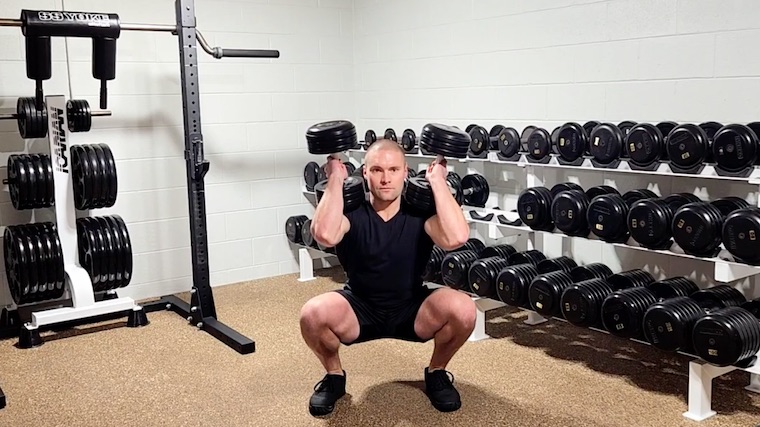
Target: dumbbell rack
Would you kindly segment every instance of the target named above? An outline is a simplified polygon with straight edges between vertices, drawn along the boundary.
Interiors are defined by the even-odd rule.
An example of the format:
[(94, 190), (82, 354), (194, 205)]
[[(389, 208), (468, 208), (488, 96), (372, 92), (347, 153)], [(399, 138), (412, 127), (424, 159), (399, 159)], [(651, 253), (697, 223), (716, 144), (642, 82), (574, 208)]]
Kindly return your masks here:
[[(713, 264), (713, 279), (718, 283), (727, 283), (747, 278), (752, 279), (751, 298), (760, 296), (760, 266), (754, 266), (728, 260), (730, 255), (721, 254), (713, 258), (702, 258), (667, 250), (652, 250), (627, 243), (609, 243), (589, 237), (575, 237), (556, 232), (537, 231), (525, 226), (505, 225), (496, 220), (496, 215), (503, 215), (509, 220), (517, 219), (519, 215), (506, 209), (500, 210), (462, 206), (468, 223), (473, 224), (476, 232), (482, 230), (482, 236), (490, 240), (521, 236), (526, 237), (527, 249), (538, 249), (548, 257), (561, 256), (564, 239), (581, 239), (623, 249), (645, 251), (668, 257), (687, 258)], [(543, 186), (547, 179), (547, 172), (561, 169), (594, 171), (600, 173), (659, 175), (670, 177), (695, 178), (740, 182), (758, 186), (757, 203), (760, 207), (760, 168), (755, 168), (748, 177), (722, 176), (709, 164), (696, 174), (673, 172), (667, 164), (662, 163), (653, 171), (643, 171), (630, 168), (626, 160), (622, 159), (616, 168), (597, 168), (587, 159), (577, 166), (561, 164), (553, 153), (547, 163), (530, 163), (524, 154), (514, 161), (499, 160), (496, 152), (490, 152), (483, 158), (450, 159), (449, 164), (457, 162), (466, 164), (469, 173), (484, 173), (485, 166), (489, 164), (518, 167), (524, 171), (527, 187)], [(735, 366), (719, 367), (699, 359), (689, 361), (688, 409), (682, 416), (697, 421), (702, 421), (717, 414), (711, 409), (712, 380), (733, 370), (742, 370), (750, 373), (750, 384), (744, 389), (760, 393), (760, 361), (748, 367)], [(470, 294), (478, 309), (475, 328), (468, 341), (478, 341), (489, 338), (485, 331), (485, 315), (487, 311), (506, 306), (503, 302)], [(311, 259), (306, 260), (310, 255), (310, 251), (303, 248), (298, 251), (302, 277), (313, 277)], [(531, 310), (527, 310), (528, 318), (523, 322), (531, 326), (550, 320)], [(434, 156), (414, 152), (405, 154), (407, 158), (415, 158), (421, 161), (434, 160)], [(349, 150), (349, 155), (353, 158), (361, 157), (366, 151), (362, 149)], [(489, 220), (476, 219), (470, 215), (474, 211), (480, 216), (494, 214)], [(440, 284), (426, 283), (430, 288), (441, 287)], [(631, 339), (639, 343), (650, 345), (647, 341)], [(605, 334), (609, 331), (591, 328)], [(564, 318), (552, 319), (567, 322)], [(694, 355), (680, 353), (690, 357)], [(309, 194), (304, 187), (304, 194)]]
[(33, 347), (43, 343), (38, 331), (42, 327), (67, 322), (115, 314), (128, 314), (130, 327), (144, 324), (144, 310), (132, 298), (126, 297), (107, 298), (97, 302), (90, 276), (80, 263), (78, 235), (76, 226), (77, 214), (74, 201), (73, 176), (71, 169), (71, 134), (68, 129), (68, 118), (66, 113), (66, 100), (64, 95), (45, 96), (48, 119), (48, 141), (53, 168), (55, 203), (54, 207), (57, 230), (62, 248), (66, 287), (72, 306), (31, 312), (31, 321), (21, 326), (19, 341), (20, 347)]

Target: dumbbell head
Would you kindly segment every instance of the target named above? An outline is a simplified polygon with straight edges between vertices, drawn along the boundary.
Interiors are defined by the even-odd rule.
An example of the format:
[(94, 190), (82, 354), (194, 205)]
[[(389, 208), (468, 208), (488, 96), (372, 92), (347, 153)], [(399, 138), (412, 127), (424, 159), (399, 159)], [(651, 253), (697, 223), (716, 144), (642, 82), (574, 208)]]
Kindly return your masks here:
[[(351, 212), (360, 206), (365, 199), (364, 184), (363, 179), (353, 176), (348, 176), (343, 183), (343, 191), (344, 213)], [(314, 190), (318, 202), (320, 201), (327, 187), (328, 181), (321, 181), (315, 185)]]
[(337, 154), (355, 148), (357, 144), (357, 139), (356, 130), (354, 126), (351, 122), (343, 120), (338, 120), (326, 122), (318, 123), (310, 127), (306, 133), (307, 144), (309, 153), (322, 155), (327, 154)]
[(465, 158), (471, 142), (469, 134), (455, 127), (441, 124), (431, 123), (425, 125), (420, 136), (420, 147), (423, 149), (440, 156), (455, 158)]
[(489, 185), (485, 177), (479, 174), (471, 174), (461, 178), (461, 191), (463, 195), (463, 204), (470, 206), (484, 207), (488, 199), (490, 192)]

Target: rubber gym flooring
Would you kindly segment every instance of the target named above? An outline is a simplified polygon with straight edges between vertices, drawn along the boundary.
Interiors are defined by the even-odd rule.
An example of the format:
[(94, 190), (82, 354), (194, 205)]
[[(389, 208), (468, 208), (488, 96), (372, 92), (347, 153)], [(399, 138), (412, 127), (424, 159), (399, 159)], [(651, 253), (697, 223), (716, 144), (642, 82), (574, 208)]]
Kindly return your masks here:
[(176, 314), (168, 312), (149, 313), (150, 326), (132, 330), (122, 321), (86, 326), (58, 334), (47, 333), (45, 345), (31, 350), (16, 349), (14, 340), (0, 341), (0, 385), (8, 397), (8, 406), (0, 412), (0, 425), (7, 426), (342, 426), (574, 426), (756, 426), (760, 420), (760, 397), (744, 390), (749, 374), (737, 371), (714, 381), (713, 406), (718, 415), (701, 423), (685, 420), (688, 359), (603, 334), (555, 321), (532, 327), (523, 324), (525, 313), (505, 308), (489, 312), (487, 331), (494, 339), (466, 343), (449, 366), (463, 398), (463, 408), (447, 415), (434, 410), (422, 391), (422, 376), (434, 343), (417, 344), (391, 340), (376, 341), (342, 349), (342, 359), (348, 375), (347, 395), (328, 419), (314, 419), (308, 414), (307, 401), (323, 371), (301, 339), (297, 320), (300, 307), (309, 297), (336, 288), (343, 279), (342, 269), (321, 270), (318, 280), (300, 283), (293, 274), (214, 289), (219, 319), (257, 341), (254, 354), (240, 355), (192, 326)]

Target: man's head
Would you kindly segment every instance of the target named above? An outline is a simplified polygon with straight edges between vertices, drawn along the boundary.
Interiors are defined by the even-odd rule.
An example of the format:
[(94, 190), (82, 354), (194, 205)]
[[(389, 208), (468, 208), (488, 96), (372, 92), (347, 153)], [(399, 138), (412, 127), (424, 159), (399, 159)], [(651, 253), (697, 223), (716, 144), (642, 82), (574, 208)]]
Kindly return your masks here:
[(387, 139), (383, 139), (372, 144), (367, 151), (365, 158), (365, 164), (364, 177), (368, 184), (369, 190), (376, 200), (391, 202), (400, 196), (404, 187), (404, 182), (407, 176), (407, 167), (404, 150), (395, 142)]

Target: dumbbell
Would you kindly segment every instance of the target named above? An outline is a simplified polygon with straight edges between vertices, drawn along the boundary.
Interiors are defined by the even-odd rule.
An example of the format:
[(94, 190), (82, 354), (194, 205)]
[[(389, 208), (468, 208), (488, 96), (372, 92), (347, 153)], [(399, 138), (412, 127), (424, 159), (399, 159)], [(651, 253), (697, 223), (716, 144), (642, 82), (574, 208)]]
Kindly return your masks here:
[[(356, 130), (352, 122), (341, 120), (318, 123), (308, 128), (306, 134), (308, 153), (322, 155), (326, 154), (330, 157), (339, 159), (345, 163), (349, 161), (344, 151), (356, 148), (357, 142)], [(343, 189), (344, 212), (350, 212), (359, 207), (365, 201), (364, 184), (363, 179), (350, 175), (344, 180)], [(314, 188), (318, 202), (327, 186), (327, 179), (315, 184)]]
[[(517, 210), (521, 220), (524, 224), (535, 230), (552, 231), (555, 227), (553, 216), (553, 206), (554, 200), (566, 191), (573, 190), (584, 191), (579, 185), (569, 182), (557, 184), (550, 190), (545, 187), (533, 187), (523, 190), (518, 197)], [(583, 224), (577, 225), (577, 215), (570, 214), (573, 218), (567, 218), (571, 204), (566, 204), (565, 200), (572, 202), (573, 195), (563, 195), (556, 216), (560, 217), (564, 209), (565, 215), (561, 222), (566, 223), (567, 227), (562, 226), (567, 230), (574, 229), (581, 230)], [(605, 194), (612, 192), (617, 193), (614, 188), (607, 186), (597, 186), (588, 189), (585, 193), (586, 197), (591, 200), (598, 195)], [(580, 212), (576, 206), (576, 213)]]
[(554, 147), (554, 151), (559, 155), (559, 159), (567, 163), (577, 163), (582, 160), (583, 156), (588, 149), (589, 134), (585, 128), (579, 124), (574, 122), (569, 122), (560, 126)]
[(538, 274), (538, 266), (541, 262), (546, 260), (546, 256), (541, 252), (537, 250), (527, 250), (529, 251), (519, 252), (512, 255), (508, 258), (509, 265), (500, 270), (496, 280), (496, 294), (498, 299), (508, 305), (518, 307), (528, 307), (528, 291), (530, 283)]
[[(46, 138), (48, 129), (48, 118), (46, 104), (43, 102), (39, 108), (34, 97), (21, 97), (17, 99), (16, 114), (0, 114), (0, 120), (16, 120), (18, 129), (21, 137), (25, 139), (40, 138)], [(111, 116), (112, 112), (105, 110), (92, 111), (87, 100), (68, 100), (66, 106), (66, 113), (69, 132), (86, 132), (91, 129), (92, 121), (92, 117)]]
[(653, 198), (658, 196), (651, 191), (646, 189), (628, 191), (623, 195), (612, 193), (598, 196), (591, 200), (586, 213), (586, 218), (591, 232), (605, 242), (620, 243), (627, 241), (629, 234), (628, 220), (629, 206), (639, 200)]
[[(596, 263), (568, 268), (573, 264), (567, 263), (563, 268), (538, 274), (529, 284), (527, 294), (530, 308), (543, 316), (550, 317), (562, 317), (561, 300), (564, 290), (576, 283), (592, 279), (605, 279), (612, 275), (612, 271), (604, 264)], [(541, 267), (544, 261), (538, 265)]]
[(473, 156), (480, 156), (485, 152), (492, 150), (498, 150), (501, 141), (502, 144), (508, 140), (509, 135), (517, 136), (517, 131), (511, 128), (506, 128), (502, 125), (494, 125), (489, 132), (484, 127), (477, 125), (469, 125), (467, 131), (471, 139), (471, 143), (469, 149), (469, 154)]
[(676, 243), (688, 254), (700, 257), (711, 257), (717, 255), (722, 239), (722, 232), (726, 216), (734, 211), (750, 207), (746, 201), (737, 197), (724, 197), (711, 202), (703, 202), (689, 203), (682, 206), (675, 212), (672, 223), (672, 234)]
[(505, 244), (486, 247), (479, 255), (480, 258), (474, 261), (471, 265), (468, 272), (468, 291), (482, 297), (490, 297), (496, 294), (496, 288), (495, 283), (498, 275), (501, 269), (509, 265), (509, 258), (518, 252), (512, 245)]
[[(458, 180), (454, 179), (454, 183), (450, 181), (452, 185), (457, 191), (456, 197), (459, 204), (463, 205), (479, 207), (485, 207), (487, 201), (490, 194), (490, 190), (488, 182), (484, 176), (479, 174), (469, 174)], [(457, 179), (459, 176), (455, 174)]]
[(310, 219), (305, 215), (298, 215), (294, 216), (290, 216), (286, 221), (286, 235), (289, 241), (293, 243), (299, 244), (303, 244), (302, 231), (304, 225)]
[[(424, 126), (420, 136), (420, 148), (429, 152), (436, 154), (436, 162), (443, 162), (444, 156), (456, 158), (466, 158), (468, 149), (471, 141), (469, 135), (456, 127), (439, 124), (431, 123)], [(405, 201), (420, 212), (426, 215), (433, 215), (435, 211), (435, 203), (430, 185), (426, 178), (419, 175), (408, 180), (404, 195)], [(457, 189), (449, 187), (451, 194), (456, 197)]]
[(715, 310), (698, 319), (694, 325), (692, 333), (692, 341), (696, 355), (715, 366), (750, 365), (756, 360), (755, 356), (760, 350), (760, 320), (757, 315), (742, 307), (731, 306)]
[(722, 241), (726, 249), (740, 261), (746, 263), (756, 265), (760, 262), (760, 225), (760, 210), (756, 207), (748, 207), (732, 211), (726, 218), (722, 228)]
[(672, 223), (675, 212), (682, 206), (688, 203), (693, 203), (702, 201), (696, 196), (689, 193), (678, 193), (662, 198), (649, 198), (636, 201), (630, 207), (627, 219), (627, 226), (631, 237), (642, 246), (651, 249), (669, 249), (672, 244)]
[(471, 238), (464, 245), (451, 251), (445, 251), (438, 246), (434, 246), (426, 264), (423, 276), (423, 280), (436, 283), (442, 283), (441, 270), (443, 261), (446, 256), (451, 253), (464, 250), (471, 250), (479, 253), (486, 247), (479, 239)]
[(746, 299), (740, 291), (728, 285), (718, 285), (709, 288), (697, 291), (688, 296), (679, 296), (655, 303), (646, 310), (643, 320), (644, 337), (652, 345), (662, 350), (669, 351), (683, 351), (687, 352), (693, 349), (693, 343), (692, 334), (695, 323), (702, 317), (714, 311), (728, 307), (738, 307), (746, 303)]
[[(377, 141), (377, 136), (374, 130), (370, 129), (365, 132), (365, 137), (364, 141), (365, 143), (365, 147), (367, 148)], [(398, 141), (397, 136), (395, 132), (392, 128), (387, 128), (384, 133), (384, 139), (388, 139), (396, 142)]]
[(486, 247), (479, 239), (469, 239), (467, 244), (468, 248), (454, 251), (446, 254), (440, 266), (441, 276), (443, 284), (454, 289), (465, 289), (467, 286), (468, 276), (468, 272), (473, 262), (481, 257), (479, 256)]
[(589, 134), (589, 152), (592, 157), (592, 163), (595, 167), (604, 168), (614, 168), (619, 164), (620, 158), (624, 156), (625, 152), (624, 144), (625, 138), (623, 133), (617, 125), (610, 123), (602, 123), (595, 126)]
[(760, 144), (757, 133), (749, 126), (738, 124), (728, 124), (719, 129), (715, 134), (712, 146), (712, 154), (713, 158), (716, 163), (716, 172), (725, 175), (745, 175), (759, 161)]

